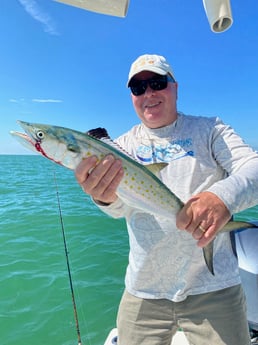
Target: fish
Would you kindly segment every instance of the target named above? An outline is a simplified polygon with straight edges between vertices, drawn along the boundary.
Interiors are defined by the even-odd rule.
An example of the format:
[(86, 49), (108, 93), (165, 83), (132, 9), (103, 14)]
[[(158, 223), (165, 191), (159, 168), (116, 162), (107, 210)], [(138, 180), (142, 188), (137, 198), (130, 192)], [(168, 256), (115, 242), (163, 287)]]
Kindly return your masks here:
[[(116, 158), (121, 160), (124, 171), (124, 175), (117, 190), (117, 195), (127, 204), (144, 212), (169, 219), (174, 218), (184, 205), (183, 201), (170, 190), (160, 179), (160, 171), (166, 168), (167, 163), (160, 163), (148, 165), (143, 165), (112, 140), (104, 128), (98, 128), (84, 133), (76, 130), (58, 126), (21, 121), (17, 121), (26, 133), (10, 131), (10, 134), (26, 147), (50, 160), (71, 170), (75, 170), (78, 164), (84, 159), (93, 155), (97, 157), (99, 161), (107, 155), (110, 154)], [(203, 254), (205, 262), (210, 272), (214, 275), (213, 258), (213, 241), (203, 248)], [(256, 225), (248, 222), (234, 221), (230, 221), (219, 231), (232, 231), (245, 228), (256, 227)]]

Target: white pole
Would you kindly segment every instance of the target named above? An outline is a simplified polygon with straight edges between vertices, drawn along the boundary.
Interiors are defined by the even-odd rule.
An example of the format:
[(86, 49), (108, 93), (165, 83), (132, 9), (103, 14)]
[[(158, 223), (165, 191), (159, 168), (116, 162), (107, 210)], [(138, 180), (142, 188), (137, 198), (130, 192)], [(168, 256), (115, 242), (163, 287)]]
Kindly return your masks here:
[(120, 17), (124, 17), (126, 16), (129, 4), (129, 0), (54, 0), (60, 2), (87, 10), (103, 14), (111, 15)]
[(222, 32), (230, 28), (233, 22), (233, 20), (231, 10), (230, 0), (203, 0), (203, 2), (206, 14), (212, 31), (217, 33)]

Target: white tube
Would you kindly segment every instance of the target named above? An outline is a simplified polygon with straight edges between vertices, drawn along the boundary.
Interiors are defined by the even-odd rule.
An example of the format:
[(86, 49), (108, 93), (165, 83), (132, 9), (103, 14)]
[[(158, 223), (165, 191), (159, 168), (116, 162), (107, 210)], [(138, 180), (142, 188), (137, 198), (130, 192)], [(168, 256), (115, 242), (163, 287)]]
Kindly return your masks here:
[(230, 28), (233, 22), (233, 20), (231, 10), (230, 0), (203, 0), (203, 2), (206, 14), (212, 31), (217, 33), (222, 32)]
[(54, 0), (60, 2), (77, 7), (87, 10), (103, 14), (111, 15), (120, 17), (124, 17), (126, 16), (129, 4), (129, 0)]

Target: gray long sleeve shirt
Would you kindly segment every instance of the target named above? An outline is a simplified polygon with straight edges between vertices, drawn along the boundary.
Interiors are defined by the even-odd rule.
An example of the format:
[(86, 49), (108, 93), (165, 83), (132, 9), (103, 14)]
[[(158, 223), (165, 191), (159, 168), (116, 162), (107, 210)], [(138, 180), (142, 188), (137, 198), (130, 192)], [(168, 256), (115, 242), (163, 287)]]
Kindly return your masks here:
[[(128, 132), (117, 139), (120, 146), (144, 164), (150, 164), (158, 162), (165, 162), (169, 164), (161, 172), (161, 179), (184, 203), (193, 195), (203, 191), (209, 191), (217, 195), (225, 204), (229, 210), (233, 214), (258, 204), (258, 156), (234, 131), (231, 127), (226, 125), (218, 118), (209, 118), (179, 114), (177, 121), (167, 127), (156, 129), (150, 129), (142, 124), (135, 126)], [(214, 241), (214, 260), (215, 276), (211, 275), (205, 264), (201, 249), (197, 247), (196, 242), (191, 235), (176, 228), (175, 219), (170, 220), (135, 209), (119, 199), (110, 206), (100, 207), (104, 212), (114, 217), (126, 217), (130, 244), (129, 262), (126, 275), (126, 288), (131, 294), (144, 298), (166, 298), (177, 302), (183, 300), (189, 295), (204, 293), (235, 285), (240, 282), (237, 260), (233, 254), (230, 239), (228, 233), (220, 233)]]

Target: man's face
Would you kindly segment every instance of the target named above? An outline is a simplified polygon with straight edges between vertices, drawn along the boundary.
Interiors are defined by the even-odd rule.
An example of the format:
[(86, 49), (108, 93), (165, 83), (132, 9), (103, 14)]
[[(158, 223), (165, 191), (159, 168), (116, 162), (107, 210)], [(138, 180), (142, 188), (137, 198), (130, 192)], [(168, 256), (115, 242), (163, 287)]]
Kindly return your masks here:
[[(133, 104), (136, 112), (139, 117), (146, 126), (150, 128), (158, 128), (166, 126), (174, 122), (177, 118), (177, 110), (176, 106), (177, 96), (177, 82), (168, 82), (167, 88), (160, 90), (156, 91), (151, 89), (149, 84), (144, 94), (137, 96), (131, 95)], [(158, 75), (157, 74), (149, 71), (143, 71), (134, 76), (134, 79), (140, 80), (144, 80), (152, 78)]]

